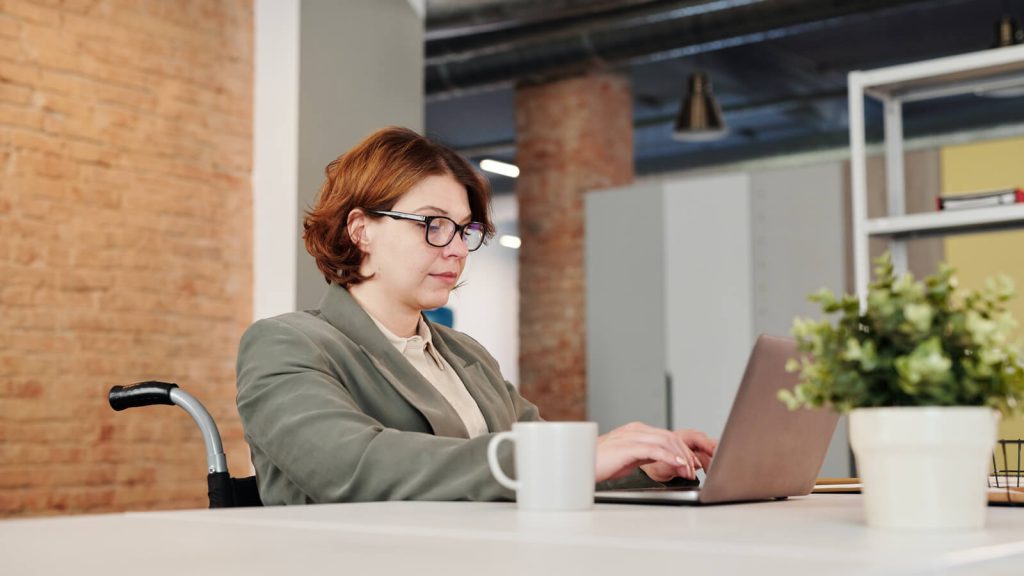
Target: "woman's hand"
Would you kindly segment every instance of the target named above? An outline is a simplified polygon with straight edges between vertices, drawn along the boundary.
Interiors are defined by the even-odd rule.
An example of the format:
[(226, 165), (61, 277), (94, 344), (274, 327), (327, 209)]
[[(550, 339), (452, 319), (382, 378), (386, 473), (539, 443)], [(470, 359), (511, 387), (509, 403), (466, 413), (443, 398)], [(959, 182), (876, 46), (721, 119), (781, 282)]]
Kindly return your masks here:
[(678, 476), (690, 479), (696, 478), (696, 469), (703, 469), (707, 471), (717, 447), (717, 442), (702, 432), (690, 429), (679, 429), (669, 433), (676, 436), (690, 451), (697, 459), (690, 475), (678, 474), (674, 467), (669, 466), (662, 462), (654, 462), (640, 466), (653, 481), (664, 482)]
[(691, 479), (695, 478), (696, 470), (708, 464), (716, 446), (714, 442), (702, 433), (691, 430), (670, 431), (635, 422), (615, 429), (597, 439), (596, 478), (598, 482), (626, 476), (640, 465), (653, 480), (662, 481), (679, 476)]

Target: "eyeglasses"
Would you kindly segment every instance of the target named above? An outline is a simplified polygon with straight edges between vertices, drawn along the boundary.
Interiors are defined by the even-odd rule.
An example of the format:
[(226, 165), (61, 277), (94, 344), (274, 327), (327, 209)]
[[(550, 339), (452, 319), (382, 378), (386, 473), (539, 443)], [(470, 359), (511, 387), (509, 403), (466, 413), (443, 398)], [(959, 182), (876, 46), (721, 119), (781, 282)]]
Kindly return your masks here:
[(398, 220), (409, 220), (424, 224), (426, 242), (432, 246), (439, 247), (444, 247), (450, 244), (456, 234), (461, 234), (462, 239), (466, 246), (468, 251), (475, 251), (482, 245), (484, 238), (484, 224), (477, 222), (472, 222), (462, 225), (457, 224), (454, 220), (444, 216), (428, 216), (392, 211), (366, 210), (370, 213)]

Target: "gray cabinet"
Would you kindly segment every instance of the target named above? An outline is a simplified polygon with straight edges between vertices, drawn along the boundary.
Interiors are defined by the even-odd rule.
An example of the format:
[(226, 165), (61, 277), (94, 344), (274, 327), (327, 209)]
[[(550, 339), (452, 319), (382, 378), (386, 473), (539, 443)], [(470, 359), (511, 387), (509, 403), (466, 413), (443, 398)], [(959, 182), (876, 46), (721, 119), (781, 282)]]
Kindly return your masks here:
[[(720, 436), (753, 342), (759, 333), (788, 334), (794, 315), (819, 315), (805, 297), (825, 285), (838, 292), (845, 289), (841, 169), (836, 163), (808, 167), (646, 180), (629, 187), (590, 192), (586, 196), (585, 266), (586, 274), (588, 417), (598, 422), (603, 431), (632, 420), (699, 429)], [(849, 473), (845, 426), (839, 427), (823, 473), (840, 475)]]

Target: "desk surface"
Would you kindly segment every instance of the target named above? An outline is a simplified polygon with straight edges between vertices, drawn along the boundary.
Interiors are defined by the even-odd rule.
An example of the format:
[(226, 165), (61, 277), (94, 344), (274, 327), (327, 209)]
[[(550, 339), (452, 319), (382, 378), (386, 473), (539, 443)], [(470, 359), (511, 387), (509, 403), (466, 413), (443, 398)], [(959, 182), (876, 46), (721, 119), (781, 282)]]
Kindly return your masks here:
[(802, 574), (1024, 574), (1024, 509), (990, 508), (987, 528), (980, 531), (917, 533), (868, 529), (863, 523), (860, 495), (814, 495), (787, 501), (696, 508), (597, 504), (592, 511), (560, 514), (518, 512), (512, 503), (397, 502), (252, 509), (172, 511), (4, 521), (0, 523), (0, 571), (4, 574), (196, 574), (297, 574), (333, 570), (351, 574), (588, 574), (670, 573), (783, 575)]

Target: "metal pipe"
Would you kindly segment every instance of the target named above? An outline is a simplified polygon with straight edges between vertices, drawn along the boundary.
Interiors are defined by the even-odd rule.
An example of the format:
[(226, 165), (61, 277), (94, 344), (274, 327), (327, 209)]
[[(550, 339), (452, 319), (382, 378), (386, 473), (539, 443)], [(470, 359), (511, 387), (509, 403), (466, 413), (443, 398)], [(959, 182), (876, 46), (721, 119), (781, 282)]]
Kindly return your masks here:
[(197, 399), (179, 388), (175, 388), (170, 391), (170, 399), (177, 405), (185, 410), (193, 419), (200, 429), (206, 449), (208, 465), (208, 473), (227, 472), (226, 458), (217, 426), (209, 413)]
[[(457, 38), (428, 42), (425, 75), (425, 89), (428, 100), (510, 86), (520, 82), (539, 81), (600, 66), (610, 66), (683, 57), (846, 24), (853, 20), (876, 17), (880, 14), (935, 5), (925, 0), (708, 0), (701, 2), (661, 2), (638, 5), (615, 17), (582, 18), (582, 23), (569, 23), (553, 30), (549, 26), (532, 35), (529, 27), (477, 35), (469, 39)], [(946, 0), (953, 4), (967, 0)]]

